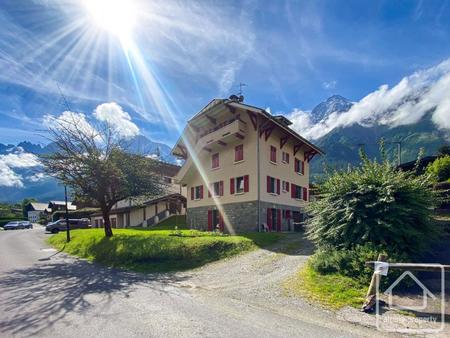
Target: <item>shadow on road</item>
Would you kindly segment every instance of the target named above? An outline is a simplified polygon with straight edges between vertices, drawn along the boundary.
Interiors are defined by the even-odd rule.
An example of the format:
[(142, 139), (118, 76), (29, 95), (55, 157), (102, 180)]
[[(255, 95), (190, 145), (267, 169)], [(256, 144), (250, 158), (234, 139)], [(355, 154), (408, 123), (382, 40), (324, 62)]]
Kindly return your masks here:
[(187, 278), (168, 274), (161, 274), (145, 275), (106, 268), (83, 261), (71, 261), (69, 262), (52, 262), (23, 269), (13, 270), (1, 275), (0, 282), (0, 307), (3, 313), (0, 322), (0, 332), (9, 335), (27, 336), (37, 334), (43, 330), (52, 326), (54, 322), (64, 320), (67, 314), (73, 312), (82, 314), (92, 306), (92, 295), (96, 295), (95, 300), (107, 306), (113, 297), (121, 295), (127, 298), (135, 286), (144, 284), (160, 292), (165, 292), (164, 285), (179, 282)]

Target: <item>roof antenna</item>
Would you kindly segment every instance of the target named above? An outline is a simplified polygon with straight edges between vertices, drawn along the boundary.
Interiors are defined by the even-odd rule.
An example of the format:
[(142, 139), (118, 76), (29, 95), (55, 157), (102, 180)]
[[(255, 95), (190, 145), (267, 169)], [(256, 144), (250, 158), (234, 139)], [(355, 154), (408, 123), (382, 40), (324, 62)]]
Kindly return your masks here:
[(60, 86), (58, 82), (57, 83), (57, 87), (59, 91), (60, 95), (63, 100), (63, 103), (66, 108), (68, 111), (72, 111), (66, 98), (62, 91)]
[(244, 101), (243, 91), (243, 87), (248, 86), (244, 83), (239, 83), (239, 93), (238, 91), (237, 95), (233, 94), (229, 97), (230, 100), (241, 103), (242, 102)]

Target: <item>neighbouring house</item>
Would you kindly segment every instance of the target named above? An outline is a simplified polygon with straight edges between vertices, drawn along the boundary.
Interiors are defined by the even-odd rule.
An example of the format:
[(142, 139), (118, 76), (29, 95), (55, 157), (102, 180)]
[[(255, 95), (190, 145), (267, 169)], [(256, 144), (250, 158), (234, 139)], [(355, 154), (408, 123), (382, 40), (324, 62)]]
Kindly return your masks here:
[[(173, 215), (184, 215), (186, 204), (186, 189), (181, 186), (173, 179), (181, 167), (169, 163), (161, 162), (155, 173), (161, 176), (166, 185), (165, 193), (157, 196), (124, 199), (115, 204), (111, 210), (110, 215), (111, 224), (113, 228), (144, 227), (152, 226)], [(101, 212), (97, 212), (91, 215), (91, 223), (93, 227), (103, 227), (103, 218)]]
[(417, 160), (415, 160), (403, 163), (397, 166), (397, 168), (402, 170), (405, 171), (413, 171), (417, 169), (417, 174), (423, 174), (427, 166), (435, 161), (438, 157), (439, 156), (426, 156), (422, 158), (421, 158), (417, 164)]
[(324, 152), (290, 128), (291, 122), (284, 116), (274, 116), (262, 109), (243, 103), (243, 97), (232, 96), (228, 99), (214, 99), (192, 118), (188, 122), (181, 136), (172, 150), (172, 154), (186, 161), (176, 177), (178, 182), (187, 188), (187, 225), (205, 230), (219, 229), (226, 232), (261, 231), (292, 231), (295, 223), (301, 223), (305, 215), (305, 207), (309, 199), (309, 163), (313, 157)]
[[(49, 201), (47, 208), (51, 214), (57, 211), (65, 211), (66, 209), (66, 205), (65, 201)], [(76, 205), (72, 204), (72, 202), (67, 202), (67, 209), (70, 211), (76, 210), (77, 209)]]
[(27, 215), (29, 221), (34, 223), (38, 222), (41, 218), (47, 217), (48, 213), (49, 213), (48, 204), (44, 203), (34, 202), (30, 202), (25, 208)]

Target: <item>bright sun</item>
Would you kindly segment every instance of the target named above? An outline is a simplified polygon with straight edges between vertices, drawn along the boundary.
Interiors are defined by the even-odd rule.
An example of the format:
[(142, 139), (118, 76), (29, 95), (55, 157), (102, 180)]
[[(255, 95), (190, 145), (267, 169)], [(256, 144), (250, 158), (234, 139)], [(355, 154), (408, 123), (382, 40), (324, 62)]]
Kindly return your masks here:
[(129, 39), (134, 25), (136, 21), (137, 12), (135, 7), (131, 0), (84, 0), (84, 6), (85, 6), (95, 22), (103, 29), (108, 31), (123, 40)]

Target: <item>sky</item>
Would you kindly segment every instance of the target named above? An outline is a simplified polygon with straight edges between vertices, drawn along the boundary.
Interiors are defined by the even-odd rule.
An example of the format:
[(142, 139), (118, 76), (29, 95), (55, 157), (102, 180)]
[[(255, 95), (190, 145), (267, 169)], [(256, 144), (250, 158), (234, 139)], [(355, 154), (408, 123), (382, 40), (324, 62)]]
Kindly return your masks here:
[[(387, 124), (416, 121), (427, 108), (438, 107), (433, 118), (437, 126), (449, 128), (450, 94), (450, 1), (444, 1), (210, 1), (187, 1), (93, 0), (89, 1), (45, 0), (1, 0), (0, 8), (0, 143), (16, 143), (24, 140), (46, 144), (45, 131), (52, 121), (76, 114), (81, 124), (92, 119), (112, 122), (125, 137), (142, 134), (153, 140), (173, 145), (178, 138), (185, 122), (213, 98), (225, 98), (238, 92), (240, 82), (248, 85), (243, 88), (246, 103), (284, 114), (294, 120), (294, 127), (313, 140), (337, 126), (374, 118)], [(333, 94), (339, 94), (357, 103), (348, 114), (317, 126), (312, 124), (307, 114), (313, 107)], [(404, 105), (405, 98), (418, 90), (428, 95), (411, 111), (411, 106)], [(381, 116), (379, 112), (394, 107), (401, 107), (395, 116)]]

